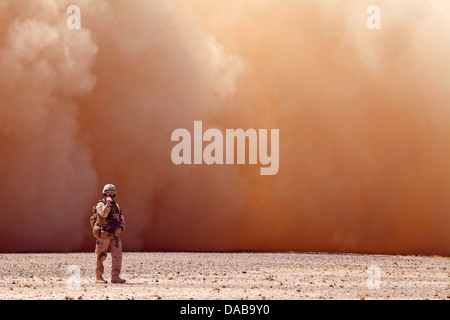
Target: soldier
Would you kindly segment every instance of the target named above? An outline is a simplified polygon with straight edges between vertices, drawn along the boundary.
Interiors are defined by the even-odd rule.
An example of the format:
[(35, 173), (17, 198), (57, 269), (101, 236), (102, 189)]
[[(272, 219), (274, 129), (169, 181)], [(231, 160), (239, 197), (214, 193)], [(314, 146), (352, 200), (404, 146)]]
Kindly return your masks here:
[(120, 234), (124, 230), (125, 224), (121, 209), (115, 200), (116, 193), (115, 186), (111, 184), (108, 184), (104, 186), (102, 193), (102, 198), (98, 203), (96, 207), (97, 215), (95, 225), (93, 229), (94, 236), (97, 238), (95, 250), (97, 257), (96, 268), (95, 272), (96, 278), (96, 283), (108, 283), (102, 277), (104, 269), (103, 263), (107, 256), (107, 251), (111, 252), (112, 259), (111, 282), (114, 283), (123, 283), (127, 281), (119, 277), (122, 261), (122, 246), (120, 238)]

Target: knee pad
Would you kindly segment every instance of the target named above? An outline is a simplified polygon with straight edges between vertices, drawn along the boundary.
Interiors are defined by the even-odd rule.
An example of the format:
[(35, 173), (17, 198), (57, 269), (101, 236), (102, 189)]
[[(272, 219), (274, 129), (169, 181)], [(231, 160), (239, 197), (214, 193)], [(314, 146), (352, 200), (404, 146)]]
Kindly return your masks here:
[(98, 255), (98, 259), (102, 262), (104, 262), (106, 260), (107, 256), (107, 254), (105, 253), (100, 253), (102, 254)]

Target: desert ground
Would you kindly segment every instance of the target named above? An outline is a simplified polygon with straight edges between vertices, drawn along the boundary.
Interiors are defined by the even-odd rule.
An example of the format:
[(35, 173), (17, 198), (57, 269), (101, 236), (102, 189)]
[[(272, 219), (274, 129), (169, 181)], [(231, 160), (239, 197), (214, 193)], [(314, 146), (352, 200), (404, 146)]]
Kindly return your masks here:
[(121, 276), (128, 281), (124, 284), (110, 284), (111, 258), (109, 253), (105, 264), (105, 278), (109, 284), (95, 284), (94, 279), (95, 253), (24, 253), (18, 254), (6, 253), (0, 254), (1, 268), (0, 299), (71, 300), (113, 299), (120, 300), (134, 299), (139, 300), (149, 299), (154, 300), (246, 299), (257, 300), (336, 299), (450, 299), (450, 258), (437, 256), (412, 256), (283, 252), (277, 253), (256, 253), (244, 252), (228, 253), (154, 252), (142, 253), (124, 252)]

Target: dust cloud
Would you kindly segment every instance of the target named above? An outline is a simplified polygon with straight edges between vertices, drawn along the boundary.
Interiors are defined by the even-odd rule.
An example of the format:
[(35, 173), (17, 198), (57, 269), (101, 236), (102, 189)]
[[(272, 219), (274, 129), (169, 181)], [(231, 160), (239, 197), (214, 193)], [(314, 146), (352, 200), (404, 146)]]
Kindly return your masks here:
[[(48, 1), (0, 0), (0, 182), (1, 198), (0, 251), (70, 251), (93, 250), (94, 244), (88, 219), (105, 183), (114, 183), (127, 226), (122, 239), (126, 251), (170, 250), (217, 251), (251, 250), (260, 251), (307, 251), (450, 255), (450, 106), (450, 7), (446, 1), (405, 1), (221, 0)], [(280, 129), (279, 172), (273, 176), (260, 176), (260, 165), (174, 165), (171, 161), (171, 133), (179, 127), (193, 131), (194, 120), (202, 120), (204, 129)], [(81, 30), (68, 30), (66, 8), (74, 3), (81, 8)], [(368, 30), (366, 8), (374, 3), (381, 8), (381, 30)]]

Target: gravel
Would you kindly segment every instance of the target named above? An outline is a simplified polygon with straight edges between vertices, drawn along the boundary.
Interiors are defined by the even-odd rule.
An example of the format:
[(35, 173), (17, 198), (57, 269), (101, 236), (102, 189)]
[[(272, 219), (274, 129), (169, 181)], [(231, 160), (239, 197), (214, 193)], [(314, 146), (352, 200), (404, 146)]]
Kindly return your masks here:
[(60, 253), (0, 254), (1, 268), (0, 299), (71, 300), (124, 300), (128, 299), (143, 300), (191, 300), (241, 299), (260, 300), (338, 299), (450, 299), (450, 258), (437, 256), (408, 256), (285, 252), (281, 253), (253, 253), (247, 252), (225, 253), (159, 252), (136, 253), (127, 251), (123, 255), (123, 265), (121, 277), (128, 281), (124, 284), (110, 284), (111, 258), (109, 253), (105, 264), (105, 278), (109, 284), (98, 284), (94, 283), (95, 253)]

